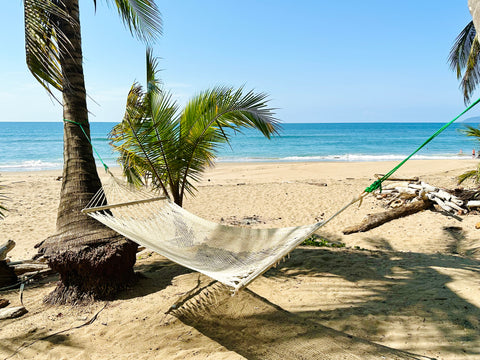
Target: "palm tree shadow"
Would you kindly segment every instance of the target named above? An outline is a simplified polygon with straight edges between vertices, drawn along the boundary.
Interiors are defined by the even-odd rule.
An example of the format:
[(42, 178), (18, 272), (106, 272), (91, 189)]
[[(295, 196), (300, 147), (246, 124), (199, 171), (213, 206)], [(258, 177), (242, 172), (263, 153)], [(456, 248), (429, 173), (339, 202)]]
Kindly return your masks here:
[(288, 312), (248, 289), (243, 290), (232, 297), (228, 289), (222, 286), (208, 288), (202, 293), (171, 312), (184, 323), (193, 327), (206, 336), (216, 341), (227, 348), (251, 360), (260, 359), (264, 360), (293, 359), (377, 359), (381, 358), (396, 359), (427, 359), (425, 357), (379, 345), (332, 329), (293, 313)]
[(447, 226), (443, 228), (445, 236), (449, 241), (447, 250), (453, 254), (458, 254), (472, 258), (476, 259), (480, 259), (480, 245), (477, 239), (468, 239), (462, 227), (452, 226)]
[[(292, 253), (291, 260), (276, 269), (272, 269), (264, 276), (275, 278), (307, 276), (317, 278), (319, 282), (325, 283), (324, 292), (333, 291), (350, 291), (350, 288), (334, 289), (327, 283), (332, 275), (345, 280), (365, 290), (357, 298), (352, 294), (350, 298), (353, 305), (346, 307), (331, 305), (328, 310), (307, 311), (298, 313), (299, 316), (324, 322), (344, 324), (350, 319), (356, 322), (354, 326), (339, 328), (345, 332), (358, 326), (358, 318), (366, 318), (377, 315), (383, 318), (409, 316), (422, 317), (435, 327), (437, 331), (449, 340), (449, 344), (436, 344), (444, 351), (459, 354), (480, 355), (478, 348), (480, 341), (480, 308), (457, 294), (449, 285), (454, 280), (450, 274), (457, 272), (474, 274), (480, 272), (480, 263), (476, 260), (449, 254), (430, 254), (390, 251), (378, 251), (350, 249), (299, 248)], [(380, 339), (386, 330), (379, 327), (365, 327), (361, 330), (370, 339)], [(430, 346), (436, 346), (433, 341)]]
[(171, 261), (159, 255), (154, 254), (151, 260), (142, 262), (136, 265), (134, 269), (138, 277), (138, 282), (133, 286), (127, 289), (118, 295), (118, 299), (125, 300), (145, 296), (160, 291), (171, 285), (174, 278), (180, 275), (191, 273), (193, 270), (186, 268)]
[(74, 342), (68, 335), (58, 334), (53, 335), (49, 334), (47, 329), (41, 329), (37, 331), (25, 333), (21, 335), (4, 338), (0, 344), (0, 354), (9, 354), (7, 358), (10, 358), (17, 354), (24, 355), (26, 350), (37, 342), (40, 341), (45, 342), (45, 341), (49, 342), (52, 346), (56, 346), (60, 345), (78, 349), (79, 351), (85, 348), (79, 344)]

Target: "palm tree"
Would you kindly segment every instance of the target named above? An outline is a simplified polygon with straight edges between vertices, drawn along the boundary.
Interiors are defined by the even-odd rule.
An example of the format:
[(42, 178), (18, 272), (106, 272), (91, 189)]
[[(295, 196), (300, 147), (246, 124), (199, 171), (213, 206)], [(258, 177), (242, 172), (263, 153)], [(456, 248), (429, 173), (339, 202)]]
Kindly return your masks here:
[(471, 21), (462, 31), (457, 37), (454, 44), (451, 49), (448, 60), (451, 69), (456, 72), (457, 77), (460, 81), (460, 88), (462, 91), (466, 105), (470, 102), (470, 98), (480, 81), (480, 65), (479, 61), (480, 55), (480, 45), (473, 21)]
[[(79, 12), (79, 0), (24, 0), (26, 62), (33, 75), (53, 97), (55, 89), (60, 91), (63, 108), (64, 130), (64, 158), (63, 179), (57, 216), (56, 233), (38, 245), (40, 254), (45, 256), (49, 265), (60, 274), (60, 281), (56, 289), (45, 300), (50, 303), (70, 303), (90, 299), (109, 297), (120, 289), (133, 282), (135, 278), (133, 268), (137, 246), (80, 212), (101, 186), (88, 137), (90, 136), (82, 60), (81, 34)], [(115, 4), (123, 21), (133, 34), (146, 42), (153, 41), (160, 33), (161, 28), (159, 12), (153, 0), (115, 0)], [(96, 8), (96, 0), (92, 1)]]
[(147, 87), (145, 91), (139, 84), (134, 83), (128, 95), (126, 111), (123, 121), (114, 127), (110, 135), (111, 143), (119, 153), (119, 161), (127, 178), (131, 182), (139, 184), (144, 183), (149, 176), (155, 188), (163, 190), (177, 204), (181, 206), (185, 192), (193, 194), (195, 190), (194, 183), (199, 180), (206, 167), (214, 163), (217, 146), (229, 142), (231, 134), (239, 131), (243, 128), (251, 128), (259, 130), (268, 139), (279, 130), (278, 120), (274, 118), (272, 109), (267, 107), (266, 95), (227, 87), (216, 87), (202, 92), (191, 99), (182, 110), (171, 95), (160, 88), (156, 75), (157, 60), (152, 57), (151, 52), (147, 50)]

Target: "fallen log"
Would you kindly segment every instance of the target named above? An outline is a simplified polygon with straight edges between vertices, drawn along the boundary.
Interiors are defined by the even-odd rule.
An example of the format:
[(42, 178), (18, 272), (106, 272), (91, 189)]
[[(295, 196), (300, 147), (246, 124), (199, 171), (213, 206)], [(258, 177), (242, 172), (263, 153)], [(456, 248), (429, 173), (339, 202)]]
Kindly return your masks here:
[(20, 264), (13, 264), (15, 265), (10, 264), (11, 267), (13, 267), (14, 271), (18, 276), (23, 274), (28, 273), (39, 271), (44, 271), (49, 269), (48, 265), (44, 264), (32, 263), (24, 263)]
[[(419, 180), (419, 178), (418, 177), (408, 178), (396, 178), (390, 177), (384, 180), (389, 181), (407, 181), (418, 182)], [(382, 178), (385, 175), (383, 174), (374, 174), (374, 176), (378, 179)]]
[(467, 202), (467, 207), (480, 207), (480, 200), (471, 200)]
[(26, 277), (28, 278), (32, 278), (34, 277), (48, 275), (55, 274), (55, 271), (52, 269), (47, 267), (46, 269), (23, 273), (22, 276), (22, 278)]
[(377, 227), (383, 224), (392, 220), (410, 215), (432, 207), (432, 202), (427, 199), (422, 199), (404, 205), (400, 207), (392, 209), (382, 213), (371, 214), (366, 217), (360, 224), (349, 227), (341, 231), (346, 235), (359, 232), (365, 232), (369, 230)]
[(17, 307), (14, 307), (1, 309), (0, 312), (0, 320), (10, 319), (19, 317), (27, 313), (28, 312), (25, 307), (21, 306)]
[(430, 200), (434, 202), (442, 209), (447, 212), (452, 212), (452, 208), (445, 204), (445, 202), (441, 199), (437, 197), (432, 193), (428, 193), (427, 196)]
[(457, 210), (458, 213), (462, 214), (467, 212), (466, 210), (459, 206), (457, 202), (449, 201), (445, 201), (445, 205), (456, 210)]

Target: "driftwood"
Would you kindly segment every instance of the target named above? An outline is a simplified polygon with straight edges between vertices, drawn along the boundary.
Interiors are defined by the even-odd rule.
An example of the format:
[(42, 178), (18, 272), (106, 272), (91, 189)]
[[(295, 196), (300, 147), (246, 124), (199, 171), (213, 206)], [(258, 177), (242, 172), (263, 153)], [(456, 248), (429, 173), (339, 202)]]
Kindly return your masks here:
[(21, 306), (17, 307), (12, 307), (1, 309), (0, 310), (0, 320), (10, 319), (19, 317), (27, 313), (28, 312), (24, 306)]
[(15, 246), (15, 242), (11, 240), (8, 240), (8, 241), (0, 246), (0, 260), (5, 260), (6, 258), (7, 253), (12, 250)]
[(5, 299), (0, 299), (0, 309), (5, 307), (9, 305), (10, 304), (9, 300)]
[(480, 207), (480, 200), (471, 200), (467, 202), (466, 206), (470, 208), (476, 207)]
[[(398, 178), (390, 177), (385, 180), (387, 181), (407, 181), (418, 182), (419, 180), (419, 178), (418, 177), (408, 178)], [(378, 179), (382, 178), (385, 175), (383, 174), (375, 174), (374, 176)]]
[(360, 224), (344, 229), (343, 233), (348, 234), (367, 231), (392, 220), (413, 214), (426, 209), (433, 208), (440, 210), (454, 216), (468, 213), (473, 208), (480, 207), (479, 191), (475, 191), (459, 189), (452, 191), (445, 190), (420, 181), (416, 178), (414, 179), (395, 179), (398, 181), (403, 180), (414, 181), (407, 183), (403, 183), (391, 188), (384, 188), (381, 192), (377, 192), (377, 199), (386, 202), (386, 207), (391, 209), (383, 213), (368, 215)]
[(384, 189), (382, 193), (377, 195), (377, 199), (391, 198), (389, 204), (394, 204), (397, 199), (409, 199), (426, 197), (443, 210), (450, 213), (459, 214), (467, 213), (469, 209), (467, 201), (443, 189), (435, 187), (423, 182), (419, 182), (415, 183), (410, 183), (404, 186), (396, 186), (398, 187)]
[(405, 204), (401, 207), (394, 208), (388, 211), (381, 213), (371, 214), (366, 217), (360, 224), (353, 226), (347, 228), (342, 231), (345, 235), (360, 232), (364, 232), (379, 226), (385, 223), (398, 218), (407, 216), (429, 208), (432, 206), (432, 202), (428, 199), (424, 199)]
[(48, 265), (39, 263), (31, 262), (23, 262), (21, 263), (13, 263), (15, 264), (10, 263), (9, 265), (13, 268), (17, 276), (22, 275), (27, 273), (38, 272), (48, 272), (49, 268)]

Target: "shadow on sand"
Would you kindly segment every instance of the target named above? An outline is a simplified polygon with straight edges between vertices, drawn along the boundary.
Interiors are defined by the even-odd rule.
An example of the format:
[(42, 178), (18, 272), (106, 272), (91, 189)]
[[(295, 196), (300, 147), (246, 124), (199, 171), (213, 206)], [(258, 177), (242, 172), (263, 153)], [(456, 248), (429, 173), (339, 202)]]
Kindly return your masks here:
[(144, 261), (136, 265), (134, 269), (140, 280), (135, 285), (119, 294), (118, 294), (117, 298), (121, 300), (131, 299), (148, 295), (162, 290), (171, 285), (174, 278), (180, 275), (194, 272), (163, 257), (155, 255), (153, 256), (151, 261)]
[(222, 286), (212, 286), (206, 288), (202, 293), (194, 297), (173, 312), (176, 317), (186, 324), (193, 327), (206, 336), (216, 341), (227, 348), (251, 360), (310, 359), (343, 359), (347, 360), (370, 359), (431, 359), (425, 357), (379, 345), (326, 327), (317, 322), (286, 311), (266, 299), (247, 289), (239, 292), (236, 296), (232, 297), (228, 289)]
[[(445, 254), (437, 253), (431, 254), (394, 251), (385, 238), (372, 239), (372, 244), (383, 250), (312, 248), (298, 248), (291, 255), (291, 259), (279, 267), (270, 270), (263, 276), (276, 280), (284, 278), (287, 282), (298, 277), (316, 278), (327, 285), (332, 276), (343, 279), (358, 286), (367, 286), (365, 293), (348, 307), (335, 305), (326, 310), (313, 310), (288, 312), (249, 290), (242, 291), (235, 297), (229, 296), (224, 290), (218, 291), (207, 290), (176, 310), (174, 314), (182, 321), (223, 345), (249, 359), (379, 359), (425, 359), (426, 357), (386, 347), (345, 334), (360, 325), (359, 319), (380, 316), (384, 319), (413, 316), (417, 322), (419, 317), (435, 328), (436, 334), (443, 334), (448, 343), (435, 338), (427, 339), (431, 335), (418, 333), (431, 348), (415, 348), (423, 353), (434, 354), (436, 350), (457, 356), (480, 356), (480, 308), (460, 295), (448, 285), (455, 280), (451, 274), (480, 274), (480, 262), (475, 259), (458, 255), (463, 239), (457, 229), (445, 229), (445, 235), (452, 243), (451, 252)], [(385, 329), (367, 326), (362, 329), (362, 337), (379, 342)], [(345, 325), (351, 318), (353, 326), (346, 328), (336, 327), (340, 332), (321, 325), (328, 321), (330, 325), (337, 320)], [(326, 286), (318, 291), (329, 291)], [(345, 292), (350, 289), (338, 289)]]
[[(294, 251), (290, 260), (265, 274), (266, 277), (287, 279), (305, 276), (316, 278), (326, 286), (320, 291), (329, 291), (328, 277), (344, 279), (344, 284), (354, 284), (365, 291), (348, 306), (331, 307), (327, 310), (307, 311), (295, 313), (301, 317), (331, 323), (344, 323), (351, 318), (353, 324), (360, 318), (380, 316), (384, 319), (413, 316), (427, 321), (435, 327), (436, 334), (448, 339), (448, 344), (434, 337), (429, 342), (427, 334), (417, 333), (423, 337), (429, 348), (421, 349), (432, 354), (435, 348), (457, 356), (480, 356), (480, 310), (477, 303), (453, 290), (451, 285), (456, 279), (452, 276), (457, 275), (474, 286), (476, 281), (468, 276), (475, 276), (480, 273), (480, 262), (475, 259), (457, 255), (461, 234), (455, 233), (456, 229), (445, 230), (446, 235), (452, 238), (451, 254), (402, 252), (392, 250), (385, 239), (372, 239), (372, 245), (382, 244), (385, 250), (305, 248), (300, 248)], [(385, 328), (362, 326), (362, 334), (370, 339), (380, 339)], [(351, 331), (359, 323), (348, 328), (341, 328), (342, 331)], [(346, 289), (332, 289), (339, 292), (351, 290)]]

